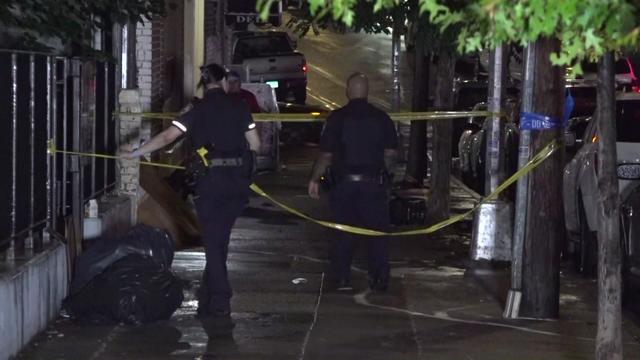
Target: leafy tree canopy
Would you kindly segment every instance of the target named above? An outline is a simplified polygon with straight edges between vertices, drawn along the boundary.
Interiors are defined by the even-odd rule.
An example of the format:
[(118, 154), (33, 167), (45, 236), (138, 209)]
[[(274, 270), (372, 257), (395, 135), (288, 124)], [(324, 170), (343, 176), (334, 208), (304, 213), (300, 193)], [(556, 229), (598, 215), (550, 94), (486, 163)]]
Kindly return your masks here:
[[(435, 52), (445, 49), (450, 50), (455, 50), (454, 43), (461, 26), (455, 25), (441, 31), (431, 23), (427, 14), (420, 12), (420, 0), (397, 0), (393, 5), (380, 7), (376, 7), (374, 1), (356, 1), (349, 10), (353, 15), (348, 17), (352, 21), (347, 23), (343, 17), (335, 17), (336, 13), (331, 11), (328, 6), (313, 8), (314, 1), (305, 2), (301, 12), (295, 12), (287, 25), (300, 35), (305, 36), (312, 28), (315, 30), (330, 27), (337, 29), (347, 26), (355, 32), (378, 33), (390, 34), (396, 22), (400, 24), (399, 30), (406, 34), (411, 31), (416, 40), (423, 41), (428, 51)], [(258, 4), (258, 10), (268, 9), (269, 4), (268, 0), (264, 0)]]
[(42, 43), (42, 38), (56, 38), (67, 44), (71, 44), (84, 52), (91, 48), (92, 32), (98, 29), (109, 29), (112, 23), (125, 23), (131, 21), (135, 22), (150, 18), (155, 15), (165, 14), (165, 0), (0, 0), (0, 28), (18, 30), (26, 48), (47, 49), (47, 45)]
[[(457, 35), (456, 46), (460, 52), (468, 53), (487, 48), (492, 48), (501, 43), (511, 43), (524, 45), (541, 37), (557, 37), (561, 42), (561, 48), (558, 53), (552, 54), (551, 59), (556, 65), (574, 65), (575, 72), (580, 72), (580, 60), (587, 59), (594, 60), (606, 52), (610, 51), (631, 50), (637, 48), (640, 32), (640, 0), (634, 0), (419, 0), (420, 14), (428, 14), (429, 20), (442, 31), (456, 26)], [(330, 14), (332, 18), (348, 25), (353, 24), (358, 6), (364, 4), (371, 6), (375, 12), (393, 8), (404, 0), (308, 0), (310, 12), (317, 15)], [(259, 3), (269, 3), (274, 0), (260, 0)]]

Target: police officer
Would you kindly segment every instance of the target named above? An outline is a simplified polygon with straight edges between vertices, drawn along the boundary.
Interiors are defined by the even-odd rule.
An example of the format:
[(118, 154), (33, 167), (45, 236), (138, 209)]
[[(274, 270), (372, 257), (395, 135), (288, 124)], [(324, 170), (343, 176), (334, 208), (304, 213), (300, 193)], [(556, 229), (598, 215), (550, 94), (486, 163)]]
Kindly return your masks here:
[(208, 152), (206, 156), (208, 170), (205, 175), (198, 180), (195, 190), (195, 201), (206, 257), (206, 264), (202, 285), (207, 291), (200, 291), (198, 314), (200, 318), (219, 317), (228, 317), (230, 313), (230, 302), (232, 291), (228, 280), (226, 263), (231, 229), (247, 202), (249, 195), (250, 176), (247, 167), (251, 156), (246, 156), (249, 151), (256, 151), (261, 144), (250, 111), (244, 102), (232, 99), (225, 92), (227, 87), (226, 72), (224, 68), (216, 64), (211, 64), (201, 68), (201, 82), (206, 88), (203, 99), (188, 111), (184, 112), (174, 121), (171, 126), (134, 151), (120, 154), (124, 158), (133, 159), (164, 147), (186, 133), (195, 149), (206, 148)]
[[(331, 210), (336, 222), (383, 231), (388, 229), (390, 221), (389, 217), (388, 192), (390, 181), (385, 174), (392, 168), (397, 146), (397, 136), (394, 124), (387, 114), (368, 103), (368, 78), (359, 72), (349, 78), (347, 84), (347, 96), (350, 102), (345, 106), (331, 113), (326, 122), (320, 141), (320, 152), (314, 166), (308, 188), (309, 195), (318, 200), (321, 177), (326, 174), (332, 184), (329, 193)], [(350, 268), (354, 250), (354, 235), (342, 232), (333, 240), (330, 255), (330, 278), (337, 290), (351, 290)], [(388, 248), (389, 239), (385, 237), (366, 237), (369, 246), (368, 271), (370, 288), (375, 291), (386, 291), (389, 279)]]

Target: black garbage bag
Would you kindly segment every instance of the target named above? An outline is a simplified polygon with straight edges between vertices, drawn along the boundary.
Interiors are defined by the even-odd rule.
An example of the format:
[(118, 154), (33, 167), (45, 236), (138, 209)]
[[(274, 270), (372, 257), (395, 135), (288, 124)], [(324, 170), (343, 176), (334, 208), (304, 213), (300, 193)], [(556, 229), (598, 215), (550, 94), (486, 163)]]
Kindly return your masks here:
[(63, 304), (63, 308), (70, 317), (75, 320), (104, 324), (119, 323), (138, 325), (168, 319), (182, 303), (183, 297), (182, 282), (169, 270), (160, 266), (150, 257), (138, 255), (129, 255), (117, 261), (111, 265), (103, 272), (94, 278), (78, 292), (67, 297)]
[(74, 294), (81, 290), (91, 280), (117, 261), (129, 255), (137, 254), (148, 257), (163, 269), (170, 269), (174, 253), (174, 246), (172, 238), (166, 231), (142, 224), (137, 224), (124, 236), (110, 239), (106, 238), (99, 239), (76, 259), (75, 270), (75, 277), (71, 285), (70, 294)]

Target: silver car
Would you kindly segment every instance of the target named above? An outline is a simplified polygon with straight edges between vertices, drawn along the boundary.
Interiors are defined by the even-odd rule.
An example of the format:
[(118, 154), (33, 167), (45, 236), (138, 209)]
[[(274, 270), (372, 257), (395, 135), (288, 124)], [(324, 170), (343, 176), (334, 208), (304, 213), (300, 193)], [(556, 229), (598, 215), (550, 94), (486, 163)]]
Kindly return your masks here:
[[(563, 176), (563, 187), (565, 222), (569, 239), (567, 251), (574, 256), (578, 270), (588, 275), (595, 275), (597, 266), (597, 241), (595, 233), (598, 229), (598, 202), (599, 196), (597, 166), (598, 158), (597, 151), (598, 133), (595, 121), (590, 121), (582, 139), (582, 146), (565, 168)], [(640, 262), (640, 93), (624, 93), (617, 98), (617, 151), (620, 201), (621, 205), (621, 242), (625, 259), (623, 259), (627, 271), (637, 272)]]

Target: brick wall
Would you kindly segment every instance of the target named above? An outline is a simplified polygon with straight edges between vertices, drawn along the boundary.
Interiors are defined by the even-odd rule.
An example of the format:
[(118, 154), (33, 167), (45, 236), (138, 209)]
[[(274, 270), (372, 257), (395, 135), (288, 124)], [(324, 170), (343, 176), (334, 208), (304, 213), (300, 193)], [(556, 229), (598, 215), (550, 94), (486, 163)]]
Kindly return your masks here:
[(151, 111), (152, 97), (152, 61), (153, 57), (152, 44), (152, 37), (153, 33), (152, 28), (152, 23), (148, 21), (138, 23), (136, 30), (136, 58), (138, 73), (138, 87), (140, 91), (140, 102), (142, 107), (142, 111)]
[(138, 24), (136, 33), (137, 39), (136, 47), (138, 74), (138, 81), (143, 109), (145, 111), (174, 111), (180, 108), (181, 104), (172, 103), (169, 109), (165, 109), (165, 104), (169, 98), (181, 99), (181, 89), (183, 60), (184, 12), (184, 6), (183, 1), (172, 0), (167, 2), (167, 11), (165, 17), (156, 17), (151, 21), (146, 21)]
[(221, 50), (221, 44), (219, 36), (221, 26), (218, 21), (219, 1), (217, 0), (205, 0), (205, 55), (206, 63), (222, 63)]
[[(129, 195), (135, 198), (139, 197), (138, 189), (139, 181), (139, 165), (137, 161), (121, 160), (118, 162), (119, 168), (119, 189), (120, 193)], [(137, 147), (143, 141), (143, 137), (148, 137), (148, 134), (144, 134), (145, 131), (141, 131), (142, 125), (142, 119), (140, 116), (120, 114), (120, 124), (119, 135), (121, 144), (131, 144)], [(119, 95), (120, 113), (136, 113), (142, 111), (141, 95), (141, 91), (136, 89), (130, 89), (126, 90), (122, 90)]]
[(165, 66), (167, 58), (165, 47), (165, 30), (167, 19), (163, 17), (155, 17), (152, 22), (152, 27), (151, 44), (152, 48), (151, 71), (152, 76), (151, 93), (151, 111), (161, 111), (165, 97)]

